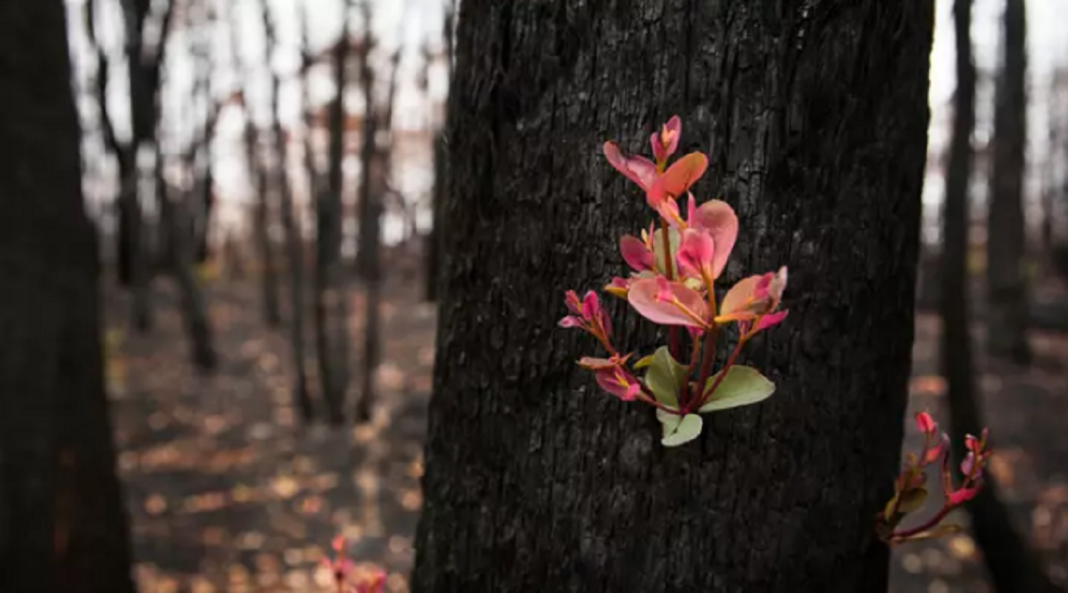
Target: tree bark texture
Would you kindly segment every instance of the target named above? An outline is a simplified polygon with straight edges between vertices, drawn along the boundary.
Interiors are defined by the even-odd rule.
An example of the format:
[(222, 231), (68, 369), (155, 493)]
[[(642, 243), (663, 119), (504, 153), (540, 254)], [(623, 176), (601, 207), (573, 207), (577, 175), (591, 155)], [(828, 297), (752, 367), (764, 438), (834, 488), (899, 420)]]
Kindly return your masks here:
[(1027, 337), (1028, 293), (1024, 267), (1025, 249), (1025, 222), (1023, 210), (1023, 177), (1025, 172), (1026, 122), (1026, 20), (1024, 0), (1006, 0), (1003, 21), (1002, 60), (995, 101), (992, 169), (990, 180), (990, 203), (988, 212), (987, 277), (989, 302), (987, 347), (990, 354), (1025, 364), (1030, 361), (1031, 351)]
[[(413, 592), (777, 592), (874, 593), (886, 588), (888, 553), (874, 536), (874, 516), (889, 497), (898, 464), (909, 375), (922, 182), (926, 149), (928, 68), (933, 26), (933, 2), (775, 3), (675, 0), (660, 2), (467, 0), (461, 4), (456, 67), (449, 108), (449, 182), (443, 206), (440, 312), (424, 480), (425, 506), (416, 541)], [(711, 169), (693, 190), (703, 200), (718, 196), (735, 206), (742, 234), (721, 284), (789, 264), (788, 320), (750, 346), (746, 357), (779, 385), (775, 397), (760, 405), (707, 416), (701, 438), (678, 449), (663, 449), (652, 408), (624, 404), (600, 391), (574, 361), (596, 351), (593, 339), (557, 328), (565, 288), (598, 288), (626, 270), (617, 248), (620, 234), (638, 232), (652, 217), (639, 190), (608, 166), (599, 150), (606, 139), (619, 139), (625, 150), (647, 152), (650, 132), (677, 112), (684, 122), (680, 151), (709, 151)], [(637, 315), (614, 302), (617, 331), (635, 336), (624, 348), (652, 352), (652, 332), (635, 332)]]
[(0, 146), (12, 147), (0, 161), (3, 214), (0, 218), (0, 330), (4, 338), (0, 343), (0, 588), (6, 593), (98, 592), (133, 593), (125, 513), (115, 469), (115, 456), (104, 384), (98, 289), (99, 267), (95, 231), (83, 208), (79, 152), (80, 130), (72, 89), (64, 5), (58, 2), (2, 2), (0, 10)]

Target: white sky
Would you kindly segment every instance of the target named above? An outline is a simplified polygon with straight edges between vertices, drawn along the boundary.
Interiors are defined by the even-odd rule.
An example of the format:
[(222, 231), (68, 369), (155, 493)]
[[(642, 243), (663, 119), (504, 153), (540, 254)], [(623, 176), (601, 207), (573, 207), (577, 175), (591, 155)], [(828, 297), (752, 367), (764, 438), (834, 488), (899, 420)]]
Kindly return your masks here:
[[(431, 71), (429, 98), (415, 87), (415, 79), (422, 66), (420, 47), (428, 40), (434, 50), (442, 49), (441, 32), (445, 0), (371, 0), (374, 14), (373, 30), (381, 45), (373, 59), (382, 60), (403, 42), (403, 50), (394, 123), (398, 128), (426, 128), (429, 124), (429, 102), (445, 96), (447, 84), (441, 65)], [(1027, 0), (1028, 18), (1030, 163), (1033, 168), (1045, 150), (1048, 108), (1045, 91), (1054, 65), (1068, 62), (1068, 34), (1064, 34), (1068, 0)], [(222, 10), (214, 41), (220, 62), (212, 79), (217, 98), (229, 93), (237, 82), (230, 64), (229, 18), (236, 19), (241, 51), (250, 85), (255, 119), (262, 124), (267, 122), (268, 79), (262, 65), (263, 39), (258, 0), (220, 0), (216, 3)], [(277, 21), (280, 46), (273, 65), (285, 80), (296, 70), (300, 38), (300, 5), (307, 6), (312, 50), (318, 53), (333, 43), (340, 31), (342, 0), (268, 0)], [(955, 85), (952, 0), (937, 0), (937, 20), (931, 67), (930, 101), (932, 109), (930, 151), (941, 153), (948, 135), (948, 105)], [(978, 98), (977, 138), (982, 141), (989, 133), (993, 95), (988, 78), (997, 68), (1003, 0), (974, 0), (972, 41), (981, 79)], [(167, 67), (172, 80), (164, 99), (168, 116), (165, 128), (184, 142), (195, 132), (201, 106), (192, 106), (188, 100), (193, 84), (193, 63), (187, 52), (188, 32), (175, 28)], [(251, 193), (245, 176), (240, 135), (243, 118), (240, 108), (222, 112), (215, 149), (218, 191), (221, 202), (248, 202)], [(98, 32), (115, 56), (121, 56), (118, 0), (98, 0)], [(83, 0), (69, 0), (72, 46), (82, 77), (93, 74), (93, 60), (86, 60), (86, 42), (79, 19)], [(119, 136), (128, 136), (128, 104), (124, 76), (113, 76), (108, 100)], [(284, 123), (296, 124), (300, 113), (300, 93), (297, 84), (283, 84), (280, 112)], [(313, 74), (312, 101), (318, 105), (330, 100), (335, 90), (326, 67)], [(424, 194), (429, 188), (429, 176), (416, 174), (411, 193)], [(924, 199), (931, 204), (940, 201), (940, 183), (930, 183)], [(354, 10), (349, 32), (362, 36), (363, 27), (358, 10)], [(361, 110), (359, 92), (354, 89), (346, 100), (350, 111)], [(83, 111), (92, 122), (95, 118), (95, 100), (82, 100)], [(121, 74), (122, 63), (113, 63), (112, 73)], [(99, 151), (99, 143), (87, 146), (89, 153)]]

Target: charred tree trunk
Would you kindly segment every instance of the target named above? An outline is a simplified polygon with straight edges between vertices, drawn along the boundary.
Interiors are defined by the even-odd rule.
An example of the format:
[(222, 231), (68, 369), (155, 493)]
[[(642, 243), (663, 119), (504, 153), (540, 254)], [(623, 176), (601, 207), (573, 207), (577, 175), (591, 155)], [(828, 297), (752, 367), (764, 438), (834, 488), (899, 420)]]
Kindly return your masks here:
[[(910, 366), (921, 197), (928, 119), (927, 86), (934, 3), (861, 0), (847, 7), (825, 0), (764, 10), (751, 3), (635, 2), (606, 9), (564, 2), (466, 1), (462, 3), (449, 121), (449, 185), (443, 208), (440, 313), (423, 487), (426, 501), (415, 545), (414, 592), (643, 591), (875, 593), (886, 590), (888, 551), (874, 536), (874, 516), (889, 497), (898, 464)], [(790, 265), (789, 319), (748, 354), (778, 385), (776, 396), (762, 405), (708, 416), (700, 439), (679, 449), (664, 449), (651, 408), (629, 406), (597, 391), (588, 375), (577, 373), (578, 340), (557, 330), (565, 288), (599, 286), (626, 268), (615, 247), (621, 234), (640, 230), (651, 216), (640, 193), (609, 169), (598, 150), (607, 138), (624, 136), (628, 150), (647, 149), (650, 130), (676, 112), (685, 121), (680, 148), (710, 149), (711, 168), (694, 192), (723, 197), (738, 210), (742, 232), (723, 285), (783, 263)], [(650, 352), (651, 336), (645, 332), (628, 345)], [(653, 59), (662, 69), (638, 67)]]
[(265, 321), (269, 327), (276, 328), (281, 324), (280, 303), (274, 243), (270, 232), (271, 216), (271, 202), (266, 169), (258, 155), (258, 135), (252, 122), (246, 105), (246, 127), (245, 131), (246, 157), (249, 175), (254, 184), (257, 198), (254, 213), (254, 235), (259, 248), (262, 267), (260, 277), (264, 316)]
[(1026, 123), (1026, 91), (1025, 0), (1006, 0), (1003, 21), (1004, 32), (1002, 45), (1003, 57), (996, 95), (987, 247), (987, 276), (989, 304), (987, 349), (991, 355), (1008, 359), (1021, 364), (1030, 363), (1031, 349), (1028, 340), (1028, 292), (1025, 271), (1025, 221), (1023, 211), (1023, 177), (1025, 169)]
[(336, 95), (329, 108), (329, 124), (330, 136), (328, 162), (328, 187), (320, 195), (317, 217), (317, 246), (315, 315), (317, 350), (321, 383), (329, 423), (337, 427), (344, 423), (344, 400), (349, 380), (348, 365), (349, 340), (347, 291), (343, 285), (343, 270), (341, 265), (343, 172), (345, 117), (344, 95), (349, 48), (349, 0), (346, 0), (340, 37), (335, 49), (333, 66)]
[[(946, 378), (953, 442), (962, 443), (966, 434), (979, 434), (984, 424), (974, 378), (969, 313), (967, 258), (969, 242), (969, 189), (972, 169), (971, 137), (975, 123), (975, 69), (972, 58), (970, 34), (972, 0), (956, 0), (954, 7), (957, 58), (956, 65), (958, 83), (954, 99), (954, 118), (947, 170), (943, 225), (943, 243), (941, 316), (943, 321), (940, 354), (943, 374)], [(1016, 532), (1006, 508), (999, 500), (993, 476), (986, 476), (987, 484), (967, 507), (973, 518), (972, 527), (997, 592), (1032, 591), (1038, 593), (1052, 593), (1057, 590), (1044, 575), (1037, 559), (1026, 541)], [(957, 447), (952, 450), (955, 467), (963, 460), (963, 448)]]
[(123, 3), (127, 43), (126, 49), (132, 129), (132, 138), (127, 148), (129, 169), (122, 172), (121, 190), (119, 198), (119, 223), (118, 227), (119, 273), (120, 281), (128, 278), (131, 289), (134, 328), (140, 331), (147, 331), (151, 325), (149, 294), (152, 271), (152, 258), (145, 240), (145, 226), (139, 199), (140, 191), (140, 176), (139, 158), (142, 148), (147, 149), (152, 145), (158, 117), (158, 92), (167, 39), (174, 12), (174, 1), (168, 1), (160, 18), (158, 35), (152, 53), (145, 50), (144, 35), (152, 4), (150, 0), (130, 0)]
[[(293, 202), (292, 191), (288, 177), (286, 137), (280, 122), (279, 107), (280, 80), (277, 74), (272, 72), (271, 116), (274, 145), (274, 184), (279, 193), (282, 222), (290, 268), (290, 335), (294, 372), (294, 404), (307, 424), (313, 419), (314, 411), (307, 385), (304, 326), (305, 300), (303, 241)], [(262, 7), (269, 56), (276, 45), (274, 24), (265, 0)]]
[(0, 579), (4, 592), (133, 593), (127, 525), (115, 463), (103, 373), (97, 244), (92, 222), (86, 217), (82, 197), (79, 156), (80, 128), (70, 82), (71, 72), (64, 5), (58, 2), (8, 2), (0, 5), (0, 53), (5, 59), (0, 71), (0, 145), (13, 149), (0, 160), (0, 185), (5, 209), (0, 217), (0, 274), (4, 286), (0, 294), (0, 393)]
[(196, 367), (204, 371), (213, 371), (217, 365), (217, 356), (212, 343), (212, 334), (206, 301), (193, 270), (194, 263), (191, 226), (186, 202), (175, 203), (167, 190), (162, 176), (163, 156), (157, 144), (156, 155), (156, 180), (163, 186), (156, 188), (160, 206), (161, 226), (164, 230), (166, 240), (165, 251), (168, 255), (167, 267), (173, 275), (178, 289), (183, 325), (190, 343), (192, 360)]
[[(381, 356), (380, 308), (383, 278), (380, 248), (381, 217), (384, 210), (384, 200), (391, 169), (392, 133), (392, 120), (397, 82), (398, 67), (401, 54), (398, 49), (391, 58), (391, 70), (386, 103), (382, 117), (382, 129), (389, 135), (390, 141), (386, 146), (378, 147), (373, 136), (369, 139), (365, 137), (365, 148), (371, 147), (370, 157), (365, 162), (363, 185), (360, 198), (366, 197), (369, 210), (366, 214), (369, 221), (365, 236), (363, 230), (360, 235), (361, 249), (365, 251), (365, 274), (366, 300), (361, 397), (356, 409), (356, 419), (361, 422), (370, 420), (376, 396), (375, 379)], [(365, 134), (375, 134), (377, 130), (375, 126), (367, 126)], [(366, 100), (372, 99), (371, 93), (367, 91)]]

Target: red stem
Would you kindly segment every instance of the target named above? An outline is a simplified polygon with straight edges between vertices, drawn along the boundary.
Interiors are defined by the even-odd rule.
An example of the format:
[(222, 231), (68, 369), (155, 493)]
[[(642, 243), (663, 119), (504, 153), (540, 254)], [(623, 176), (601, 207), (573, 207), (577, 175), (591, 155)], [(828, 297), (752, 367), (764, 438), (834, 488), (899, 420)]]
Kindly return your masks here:
[(934, 527), (952, 511), (955, 507), (951, 505), (945, 505), (939, 512), (926, 522), (916, 527), (901, 531), (891, 533), (890, 540), (899, 539), (905, 539)]

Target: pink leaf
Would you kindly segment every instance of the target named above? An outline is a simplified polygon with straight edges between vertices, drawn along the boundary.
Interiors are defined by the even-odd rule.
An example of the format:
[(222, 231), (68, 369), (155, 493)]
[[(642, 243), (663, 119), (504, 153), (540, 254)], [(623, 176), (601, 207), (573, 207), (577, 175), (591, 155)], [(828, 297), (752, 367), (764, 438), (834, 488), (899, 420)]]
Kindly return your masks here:
[(691, 226), (706, 230), (711, 236), (714, 242), (716, 255), (713, 267), (713, 278), (717, 278), (725, 267), (736, 241), (739, 230), (739, 222), (737, 216), (729, 204), (720, 200), (710, 200), (694, 210), (691, 208), (688, 221)]
[(604, 144), (603, 149), (605, 155), (610, 164), (618, 171), (636, 183), (647, 192), (657, 178), (657, 169), (655, 163), (644, 157), (638, 156), (629, 156), (624, 154), (615, 143), (609, 141)]
[(581, 303), (579, 298), (574, 290), (568, 290), (565, 294), (565, 303), (569, 311), (576, 315), (581, 315)]
[(916, 425), (919, 431), (925, 434), (933, 434), (937, 429), (937, 424), (930, 415), (928, 412), (920, 412), (915, 415)]
[(677, 198), (683, 195), (706, 171), (708, 164), (707, 158), (703, 153), (695, 152), (684, 156), (676, 161), (657, 179), (650, 189), (657, 191), (659, 196), (665, 194), (669, 197)]
[(757, 323), (754, 331), (762, 331), (778, 324), (786, 318), (788, 314), (788, 310), (782, 310), (776, 312), (767, 314), (761, 317)]
[(716, 249), (712, 237), (705, 231), (691, 228), (684, 231), (678, 252), (677, 259), (682, 271), (689, 276), (699, 278), (713, 278), (713, 263), (716, 256)]
[(738, 320), (753, 320), (757, 314), (754, 310), (754, 298), (758, 288), (763, 279), (762, 275), (755, 275), (743, 279), (729, 289), (720, 306), (720, 315), (716, 318), (719, 323)]
[(701, 294), (680, 283), (669, 283), (662, 277), (637, 280), (632, 283), (628, 295), (628, 301), (641, 315), (657, 324), (676, 326), (686, 326), (704, 329), (708, 326), (709, 308)]
[(558, 322), (558, 326), (562, 328), (580, 328), (584, 326), (582, 320), (575, 316), (570, 315), (564, 317)]
[(583, 318), (588, 321), (598, 319), (601, 315), (601, 309), (597, 293), (591, 290), (587, 292), (583, 299), (581, 313)]
[(654, 155), (657, 161), (664, 162), (676, 151), (681, 133), (681, 119), (676, 115), (669, 119), (667, 123), (663, 125), (661, 129), (653, 133), (650, 139)]
[(624, 259), (631, 268), (638, 272), (653, 269), (655, 262), (654, 256), (645, 243), (636, 237), (629, 235), (621, 237), (620, 244), (621, 253)]
[(640, 387), (636, 379), (628, 372), (617, 366), (613, 366), (595, 371), (595, 378), (599, 386), (606, 391), (624, 401), (630, 401), (636, 398)]

